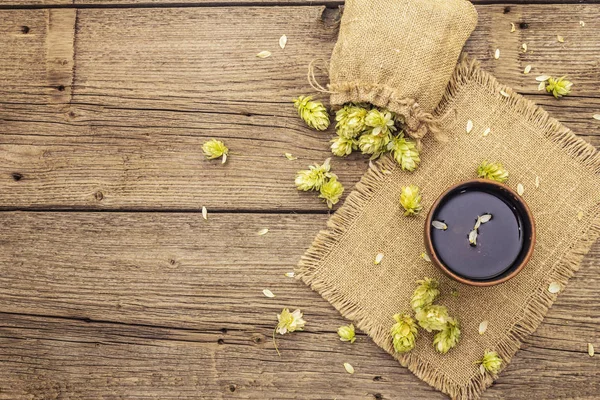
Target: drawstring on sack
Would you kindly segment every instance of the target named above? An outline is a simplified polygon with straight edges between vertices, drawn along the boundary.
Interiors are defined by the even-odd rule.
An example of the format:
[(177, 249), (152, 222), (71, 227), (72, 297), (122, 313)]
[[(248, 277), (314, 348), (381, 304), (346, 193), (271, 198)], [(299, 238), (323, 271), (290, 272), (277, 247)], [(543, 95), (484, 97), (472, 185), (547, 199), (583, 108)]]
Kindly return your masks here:
[(320, 84), (318, 82), (315, 76), (315, 70), (314, 63), (318, 61), (326, 62), (322, 59), (318, 58), (311, 61), (308, 66), (307, 79), (310, 86), (315, 90), (321, 93), (334, 94), (338, 92), (330, 91), (324, 87)]

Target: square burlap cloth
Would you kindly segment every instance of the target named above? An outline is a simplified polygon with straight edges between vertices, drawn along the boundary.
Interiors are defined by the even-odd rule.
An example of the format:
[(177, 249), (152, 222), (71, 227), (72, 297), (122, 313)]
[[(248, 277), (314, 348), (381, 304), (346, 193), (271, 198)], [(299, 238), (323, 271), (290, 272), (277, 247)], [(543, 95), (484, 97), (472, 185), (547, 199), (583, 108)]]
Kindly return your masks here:
[[(340, 209), (329, 220), (328, 229), (320, 232), (300, 262), (297, 275), (414, 374), (429, 384), (454, 398), (477, 398), (494, 380), (490, 374), (481, 374), (476, 363), (487, 349), (497, 351), (507, 365), (525, 337), (536, 329), (557, 296), (548, 292), (548, 286), (553, 280), (565, 285), (600, 234), (600, 155), (593, 147), (577, 137), (543, 110), (501, 84), (471, 61), (462, 59), (435, 114), (443, 117), (442, 127), (450, 141), (444, 143), (425, 138), (420, 167), (413, 173), (403, 172), (391, 159), (385, 158), (366, 173)], [(534, 214), (537, 230), (537, 241), (533, 258), (519, 275), (506, 283), (491, 287), (472, 287), (452, 281), (419, 256), (424, 251), (423, 236), (424, 218), (435, 199), (450, 185), (476, 177), (477, 166), (484, 159), (502, 162), (511, 174), (507, 184), (514, 189), (521, 182), (525, 187), (524, 197)], [(462, 336), (458, 346), (445, 355), (436, 354), (432, 345), (433, 334), (420, 330), (416, 348), (405, 356), (394, 353), (389, 333), (395, 313), (410, 311), (409, 300), (418, 280), (426, 276), (438, 279), (441, 285), (440, 300), (461, 323)], [(400, 187), (416, 183), (422, 191), (424, 209), (418, 217), (404, 217), (399, 203)], [(489, 320), (489, 327), (483, 336), (477, 332), (482, 320)], [(374, 266), (374, 258), (379, 253), (385, 254), (382, 263)], [(468, 135), (465, 126), (470, 118), (474, 124), (474, 130)], [(481, 135), (488, 126), (492, 130), (486, 138)], [(539, 188), (535, 187), (536, 176), (540, 179)], [(458, 296), (451, 295), (452, 290), (458, 290)], [(383, 167), (392, 174), (381, 173)], [(502, 89), (509, 97), (499, 94)], [(584, 218), (578, 219), (580, 210)]]

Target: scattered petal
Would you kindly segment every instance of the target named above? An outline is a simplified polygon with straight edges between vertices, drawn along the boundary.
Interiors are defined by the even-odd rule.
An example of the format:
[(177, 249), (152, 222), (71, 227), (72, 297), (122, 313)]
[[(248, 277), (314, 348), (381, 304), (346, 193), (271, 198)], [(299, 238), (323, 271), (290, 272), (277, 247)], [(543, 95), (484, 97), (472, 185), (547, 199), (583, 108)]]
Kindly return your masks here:
[(428, 254), (424, 252), (422, 253), (421, 254), (421, 258), (426, 261), (429, 262), (431, 262), (431, 260)]
[(477, 242), (477, 238), (478, 234), (476, 229), (473, 229), (469, 234), (469, 243), (475, 246), (476, 246)]
[(382, 253), (378, 253), (380, 254), (377, 254), (375, 258), (374, 263), (376, 265), (380, 264), (384, 256), (384, 254)]
[(202, 208), (202, 215), (203, 219), (207, 220), (207, 209), (204, 205)]
[(269, 230), (268, 228), (264, 228), (260, 230), (257, 233), (257, 235), (261, 236), (266, 234), (270, 231)]
[(536, 81), (540, 82), (544, 82), (548, 80), (549, 78), (550, 80), (550, 76), (546, 75), (543, 75), (536, 77)]
[(531, 70), (532, 66), (531, 65), (527, 65), (525, 68), (523, 73), (526, 74), (528, 74)]
[(287, 272), (286, 274), (285, 272), (285, 276), (290, 278), (294, 278), (295, 276), (295, 272)]
[(539, 176), (536, 176), (535, 181), (535, 187), (538, 188), (539, 188), (540, 184), (540, 180)]
[(467, 122), (466, 129), (466, 133), (470, 133), (472, 131), (473, 127), (473, 122), (472, 120), (468, 120)]
[(287, 37), (285, 34), (281, 36), (279, 40), (279, 46), (282, 48), (280, 49), (284, 49), (287, 43)]
[(271, 51), (265, 51), (267, 50), (259, 52), (256, 56), (259, 58), (263, 58), (263, 59), (271, 56)]
[(539, 83), (538, 87), (538, 91), (545, 90), (545, 81), (544, 83), (543, 81)]
[(548, 291), (553, 294), (559, 293), (561, 290), (561, 286), (560, 284), (556, 282), (553, 282), (549, 284)]
[(594, 355), (594, 346), (590, 343), (588, 343), (588, 353), (590, 357), (593, 357)]
[(528, 48), (527, 43), (523, 43), (522, 46), (524, 54), (526, 51), (527, 53)]
[(564, 39), (561, 35), (557, 35), (557, 38), (558, 42), (563, 43), (564, 43)]
[(492, 215), (490, 214), (485, 214), (480, 217), (479, 218), (482, 224), (485, 223), (489, 222), (492, 218)]
[(349, 374), (353, 374), (354, 373), (354, 369), (352, 365), (348, 363), (345, 363), (343, 364), (345, 369)]
[(222, 157), (222, 164), (225, 164), (227, 159), (227, 153), (224, 153)]
[(483, 133), (482, 136), (484, 137), (488, 136), (491, 131), (491, 128), (486, 128)]
[(581, 20), (582, 21), (579, 21), (580, 26), (583, 27), (585, 26), (585, 22)]
[(594, 114), (593, 117), (594, 119), (599, 120), (600, 120), (600, 114)]
[(479, 326), (479, 334), (482, 335), (486, 332), (488, 326), (488, 322), (489, 321), (485, 320), (481, 322)]
[(517, 192), (521, 197), (524, 193), (524, 187), (520, 182), (517, 186)]
[(479, 368), (481, 374), (485, 374), (486, 371), (484, 366), (483, 365), (482, 363)]
[(510, 31), (511, 33), (516, 31), (516, 28), (514, 23), (511, 23), (511, 29)]
[(433, 221), (432, 222), (432, 226), (437, 229), (442, 230), (447, 230), (448, 228), (447, 224), (444, 224), (446, 223), (439, 221), (435, 220)]
[(494, 52), (494, 57), (495, 59), (499, 59), (500, 57), (500, 49), (496, 49), (495, 54)]
[(506, 92), (502, 90), (501, 89), (500, 94), (505, 97), (509, 97), (510, 95)]
[(577, 214), (577, 218), (580, 222), (583, 219), (584, 213), (583, 211), (579, 211)]
[(290, 153), (286, 153), (284, 154), (287, 159), (291, 161), (296, 160), (299, 158), (294, 156)]
[(264, 295), (269, 298), (273, 298), (276, 296), (268, 289), (264, 289), (263, 292)]

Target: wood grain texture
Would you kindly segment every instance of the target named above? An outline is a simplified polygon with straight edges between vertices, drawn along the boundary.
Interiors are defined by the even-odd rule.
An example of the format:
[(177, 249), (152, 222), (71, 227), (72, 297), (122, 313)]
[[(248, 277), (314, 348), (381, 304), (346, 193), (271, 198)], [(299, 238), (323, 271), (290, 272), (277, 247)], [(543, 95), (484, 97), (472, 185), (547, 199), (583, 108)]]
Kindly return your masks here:
[[(441, 399), (445, 397), (414, 377), (360, 332), (356, 344), (340, 343), (335, 330), (346, 321), (322, 298), (298, 281), (283, 275), (292, 269), (318, 229), (323, 229), (327, 216), (238, 214), (217, 214), (209, 212), (208, 222), (197, 213), (59, 213), (5, 212), (0, 214), (0, 344), (0, 399), (33, 398), (197, 398), (396, 399), (409, 392), (412, 399)], [(564, 398), (594, 399), (600, 389), (600, 360), (587, 356), (587, 342), (598, 344), (599, 325), (600, 246), (596, 245), (536, 333), (529, 337), (514, 361), (482, 398)], [(282, 357), (278, 358), (270, 337), (281, 307), (302, 308), (308, 321), (305, 331), (277, 338)], [(349, 362), (357, 369), (355, 375), (345, 373), (342, 363)], [(271, 299), (262, 296), (263, 288), (270, 288), (277, 296)], [(264, 227), (271, 228), (266, 236), (257, 236), (255, 232)]]
[[(328, 148), (333, 131), (322, 133), (309, 130), (296, 115), (290, 101), (296, 95), (313, 93), (305, 78), (307, 63), (316, 58), (328, 59), (337, 36), (338, 10), (319, 7), (211, 7), (203, 8), (80, 9), (76, 10), (0, 10), (0, 44), (6, 55), (0, 58), (0, 189), (0, 203), (4, 209), (114, 209), (195, 210), (203, 205), (223, 210), (327, 211), (315, 195), (297, 192), (292, 182), (296, 171), (330, 156)], [(600, 123), (591, 117), (600, 110), (600, 46), (597, 33), (600, 29), (600, 5), (509, 5), (478, 5), (479, 25), (466, 47), (468, 52), (480, 58), (485, 69), (541, 105), (591, 143), (600, 147)], [(567, 74), (575, 83), (573, 96), (558, 100), (537, 92), (536, 74)], [(358, 154), (345, 159), (335, 159), (332, 165), (349, 192), (366, 168), (367, 160)], [(233, 152), (225, 166), (202, 159), (201, 142), (213, 137), (223, 139)], [(66, 52), (59, 76), (55, 73), (54, 52)], [(255, 56), (260, 50), (271, 50), (274, 56), (262, 60)], [(282, 51), (277, 44), (282, 33), (288, 36), (288, 45)], [(69, 45), (74, 49), (74, 68), (68, 63)], [(287, 151), (301, 158), (292, 162), (282, 157)], [(528, 76), (521, 73), (528, 63), (534, 67)], [(491, 56), (496, 48), (502, 49), (499, 61)], [(521, 43), (528, 42), (529, 52), (522, 53)], [(57, 21), (52, 16), (58, 11), (65, 17)], [(510, 22), (516, 23), (517, 31), (510, 33)], [(565, 44), (556, 40), (557, 33), (565, 37)]]

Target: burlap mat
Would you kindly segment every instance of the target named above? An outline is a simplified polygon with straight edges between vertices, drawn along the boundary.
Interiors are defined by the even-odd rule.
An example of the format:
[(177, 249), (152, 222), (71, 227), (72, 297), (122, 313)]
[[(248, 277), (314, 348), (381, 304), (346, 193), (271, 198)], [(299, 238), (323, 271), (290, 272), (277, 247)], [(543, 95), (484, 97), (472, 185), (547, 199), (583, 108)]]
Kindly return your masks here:
[[(525, 337), (536, 329), (556, 297), (547, 290), (549, 283), (556, 281), (565, 285), (591, 246), (600, 235), (600, 154), (541, 109), (503, 85), (469, 61), (462, 60), (436, 113), (444, 116), (443, 129), (450, 139), (446, 144), (425, 138), (421, 166), (413, 173), (404, 172), (388, 158), (367, 172), (343, 205), (328, 221), (328, 230), (321, 231), (300, 262), (297, 273), (302, 280), (319, 293), (378, 344), (424, 381), (455, 398), (478, 398), (494, 379), (488, 374), (482, 376), (476, 363), (486, 349), (495, 350), (508, 363)], [(480, 288), (460, 284), (447, 278), (432, 265), (419, 257), (423, 250), (423, 226), (425, 215), (437, 196), (452, 184), (476, 177), (477, 166), (484, 159), (502, 162), (510, 173), (508, 185), (515, 189), (519, 182), (525, 186), (524, 197), (533, 212), (537, 227), (537, 242), (533, 258), (517, 277), (501, 285)], [(410, 310), (409, 299), (416, 285), (415, 281), (426, 276), (437, 278), (442, 286), (440, 302), (461, 320), (462, 336), (458, 346), (445, 355), (436, 354), (432, 345), (433, 334), (420, 330), (416, 348), (405, 356), (394, 353), (389, 332), (393, 323), (392, 314)], [(399, 203), (400, 187), (415, 183), (422, 188), (424, 210), (417, 218), (403, 217)], [(482, 320), (489, 320), (487, 332), (480, 336), (477, 328)], [(380, 252), (384, 254), (382, 264), (374, 265), (374, 257)], [(467, 135), (465, 126), (470, 118), (474, 124), (474, 130)], [(485, 138), (481, 134), (489, 126), (492, 132)], [(500, 89), (508, 92), (510, 97), (501, 96)], [(388, 169), (392, 174), (381, 173), (380, 168)], [(536, 175), (540, 180), (539, 188), (535, 187)], [(577, 215), (581, 210), (584, 216), (580, 221)], [(453, 289), (458, 291), (457, 297), (450, 294)]]

